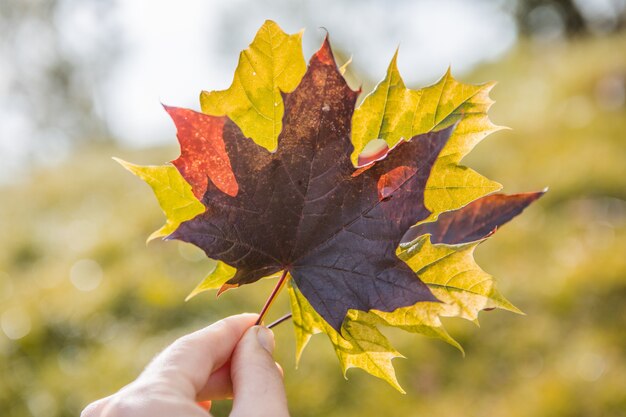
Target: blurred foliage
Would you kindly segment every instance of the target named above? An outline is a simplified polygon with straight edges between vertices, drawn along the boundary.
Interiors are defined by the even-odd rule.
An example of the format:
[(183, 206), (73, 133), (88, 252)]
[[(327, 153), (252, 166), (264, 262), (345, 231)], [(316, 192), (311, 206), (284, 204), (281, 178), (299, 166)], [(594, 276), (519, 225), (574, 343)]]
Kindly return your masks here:
[(3, 67), (0, 73), (0, 108), (6, 115), (13, 116), (21, 123), (29, 126), (32, 135), (25, 135), (24, 141), (32, 141), (33, 137), (46, 138), (30, 149), (30, 158), (73, 145), (88, 142), (106, 142), (112, 140), (104, 118), (101, 99), (106, 78), (110, 75), (112, 65), (121, 55), (121, 40), (114, 10), (115, 0), (2, 0), (0, 7), (0, 59)]
[[(504, 184), (506, 193), (552, 187), (548, 195), (477, 250), (478, 263), (499, 279), (499, 289), (527, 314), (526, 318), (504, 312), (482, 313), (480, 329), (460, 320), (448, 320), (445, 324), (466, 349), (466, 358), (447, 344), (394, 331), (386, 332), (408, 360), (397, 359), (398, 376), (409, 394), (402, 396), (386, 384), (358, 371), (348, 372), (349, 382), (344, 381), (330, 345), (321, 335), (313, 338), (298, 370), (294, 369), (294, 336), (289, 322), (277, 327), (277, 360), (283, 364), (293, 416), (435, 415), (440, 416), (626, 416), (626, 258), (626, 146), (626, 55), (626, 36), (544, 45), (522, 43), (500, 62), (483, 67), (462, 81), (498, 80), (492, 119), (515, 129), (490, 136), (464, 162)], [(153, 242), (146, 248), (144, 239), (164, 221), (149, 189), (108, 158), (111, 154), (143, 164), (174, 159), (176, 149), (128, 151), (102, 146), (79, 151), (68, 163), (38, 173), (0, 191), (1, 242), (0, 263), (0, 408), (2, 416), (75, 416), (86, 403), (114, 392), (133, 379), (156, 353), (180, 335), (233, 313), (259, 310), (274, 283), (270, 280), (223, 294), (217, 302), (209, 292), (183, 303), (184, 298), (213, 266), (197, 249), (178, 242)], [(285, 293), (272, 308), (270, 320), (288, 311)], [(227, 415), (228, 402), (215, 404), (214, 415)]]
[(626, 3), (622, 0), (604, 0), (600, 1), (578, 0), (505, 0), (505, 4), (516, 18), (518, 28), (523, 35), (543, 36), (564, 35), (570, 37), (575, 37), (594, 34), (604, 34), (621, 31), (626, 27)]

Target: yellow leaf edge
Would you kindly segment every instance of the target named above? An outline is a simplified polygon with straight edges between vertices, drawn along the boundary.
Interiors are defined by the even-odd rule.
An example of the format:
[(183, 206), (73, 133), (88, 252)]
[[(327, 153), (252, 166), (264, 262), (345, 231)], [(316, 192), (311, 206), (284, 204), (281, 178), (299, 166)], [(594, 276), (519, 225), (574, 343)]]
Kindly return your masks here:
[(241, 51), (231, 84), (226, 90), (204, 91), (200, 93), (201, 112), (215, 116), (227, 116), (237, 124), (244, 134), (256, 143), (272, 152), (276, 149), (279, 134), (282, 130), (282, 120), (284, 112), (284, 105), (281, 92), (292, 92), (300, 82), (306, 70), (306, 65), (302, 48), (303, 29), (293, 35), (285, 33), (275, 21), (266, 20), (256, 34), (253, 40), (245, 50)]
[[(347, 371), (352, 368), (360, 368), (368, 373), (385, 381), (401, 393), (405, 393), (398, 381), (391, 361), (396, 358), (405, 357), (395, 350), (383, 334), (373, 325), (355, 320), (346, 320), (342, 330), (343, 336), (339, 334), (319, 316), (290, 279), (287, 286), (293, 316), (292, 317), (296, 339), (296, 366), (298, 366), (303, 351), (312, 335), (323, 331), (328, 337), (332, 344), (339, 361), (343, 375), (347, 380)], [(376, 346), (376, 349), (370, 350), (366, 348)]]
[(175, 231), (181, 223), (191, 219), (204, 212), (206, 208), (194, 195), (190, 186), (174, 166), (170, 164), (142, 166), (125, 161), (116, 157), (111, 158), (127, 170), (144, 181), (150, 186), (166, 218), (166, 223), (148, 237), (146, 243), (160, 237), (164, 237)]
[(223, 285), (235, 275), (236, 269), (221, 261), (217, 261), (212, 271), (189, 293), (185, 299), (185, 303), (200, 293), (208, 291), (220, 289)]

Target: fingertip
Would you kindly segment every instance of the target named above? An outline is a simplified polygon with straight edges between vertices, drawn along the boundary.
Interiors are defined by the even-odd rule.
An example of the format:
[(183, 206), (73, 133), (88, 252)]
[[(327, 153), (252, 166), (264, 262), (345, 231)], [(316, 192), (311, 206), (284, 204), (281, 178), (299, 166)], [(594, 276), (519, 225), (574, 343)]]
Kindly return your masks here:
[(287, 416), (288, 412), (282, 374), (281, 369), (277, 367), (272, 355), (275, 343), (273, 332), (263, 326), (254, 326), (245, 332), (234, 353), (231, 364), (231, 377), (233, 385), (234, 395), (233, 410), (231, 416), (237, 417), (253, 415), (260, 416)]
[(275, 347), (275, 340), (273, 331), (268, 328), (264, 326), (254, 326), (255, 328), (257, 340), (264, 349), (272, 355)]
[(258, 313), (247, 312), (243, 313), (242, 313), (235, 315), (229, 317), (235, 318), (239, 318), (247, 320), (249, 320), (251, 319), (255, 321), (258, 320), (259, 316), (259, 314)]
[(259, 314), (255, 313), (240, 313), (242, 314), (233, 315), (222, 319), (206, 327), (200, 331), (212, 329), (220, 325), (225, 325), (232, 324), (246, 328), (246, 329), (254, 325), (258, 319)]

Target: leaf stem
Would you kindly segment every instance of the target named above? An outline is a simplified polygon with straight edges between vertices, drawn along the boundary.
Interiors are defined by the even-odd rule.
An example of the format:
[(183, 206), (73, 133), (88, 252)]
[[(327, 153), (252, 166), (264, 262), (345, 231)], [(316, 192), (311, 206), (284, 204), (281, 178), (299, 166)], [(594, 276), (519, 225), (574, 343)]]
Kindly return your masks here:
[(287, 279), (288, 269), (284, 269), (282, 274), (278, 282), (270, 295), (266, 301), (259, 315), (259, 317), (255, 325), (259, 325), (262, 321), (266, 314), (269, 308), (272, 304), (283, 287)]
[(292, 318), (292, 314), (290, 313), (289, 313), (276, 320), (268, 325), (266, 327), (270, 329), (274, 327), (291, 318)]

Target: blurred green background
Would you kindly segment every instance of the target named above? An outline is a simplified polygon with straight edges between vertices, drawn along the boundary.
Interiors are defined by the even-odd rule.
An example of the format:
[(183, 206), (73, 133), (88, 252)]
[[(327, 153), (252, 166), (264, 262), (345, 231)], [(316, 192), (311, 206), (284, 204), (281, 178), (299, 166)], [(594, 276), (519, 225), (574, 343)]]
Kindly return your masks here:
[[(386, 332), (406, 358), (394, 361), (407, 396), (359, 370), (350, 370), (345, 381), (330, 345), (323, 335), (314, 337), (298, 370), (294, 369), (294, 336), (289, 321), (276, 328), (277, 359), (283, 366), (293, 416), (626, 416), (626, 59), (626, 1), (488, 1), (510, 20), (513, 39), (495, 58), (479, 54), (491, 44), (475, 44), (479, 57), (461, 73), (455, 71), (454, 55), (450, 56), (454, 74), (463, 82), (498, 81), (491, 119), (513, 129), (492, 134), (464, 162), (505, 185), (505, 192), (533, 191), (549, 185), (550, 193), (478, 249), (477, 258), (484, 269), (497, 277), (501, 291), (528, 316), (498, 311), (482, 313), (480, 328), (458, 319), (444, 322), (466, 350), (466, 358), (445, 343), (395, 331)], [(5, 71), (0, 71), (3, 115), (0, 209), (0, 416), (75, 416), (89, 402), (112, 393), (134, 379), (152, 357), (179, 336), (233, 313), (259, 311), (274, 282), (263, 282), (215, 297), (207, 292), (184, 304), (183, 299), (213, 265), (193, 246), (175, 242), (154, 242), (146, 247), (145, 238), (163, 222), (162, 214), (148, 187), (109, 159), (114, 156), (145, 165), (174, 159), (178, 153), (172, 127), (153, 142), (133, 142), (116, 133), (116, 122), (98, 92), (124, 87), (107, 78), (121, 59), (138, 53), (116, 37), (116, 2), (84, 1), (103, 17), (97, 27), (102, 33), (81, 54), (71, 53), (62, 39), (62, 11), (78, 2), (2, 0), (0, 53)], [(223, 10), (217, 28), (231, 74), (239, 50), (245, 47), (264, 18), (274, 18), (289, 32), (318, 21), (338, 19), (304, 1), (295, 2), (307, 12), (277, 0), (264, 15), (263, 8), (241, 1)], [(35, 47), (37, 37), (27, 36), (29, 24), (58, 42), (34, 67), (20, 55), (22, 48)], [(371, 52), (383, 67), (376, 79), (354, 59), (350, 76), (371, 90), (394, 49)], [(345, 10), (380, 7), (396, 16), (412, 3), (345, 2)], [(341, 46), (351, 35), (350, 18), (345, 17), (345, 29), (330, 30), (339, 56), (348, 57), (352, 51)], [(289, 311), (284, 294), (269, 314), (273, 319)], [(239, 19), (252, 21), (229, 42), (232, 25)], [(223, 87), (206, 77), (195, 80), (199, 90)], [(228, 402), (218, 402), (212, 412), (217, 416), (228, 415)], [(418, 67), (416, 79), (436, 80)], [(409, 57), (412, 39), (399, 39)], [(18, 137), (7, 126), (27, 126)], [(143, 119), (141, 107), (125, 117)], [(309, 25), (313, 45), (321, 36)], [(386, 47), (399, 41), (391, 35)], [(147, 1), (145, 19), (149, 19), (150, 5)], [(400, 68), (408, 79), (411, 70)], [(434, 2), (423, 2), (426, 11)]]

